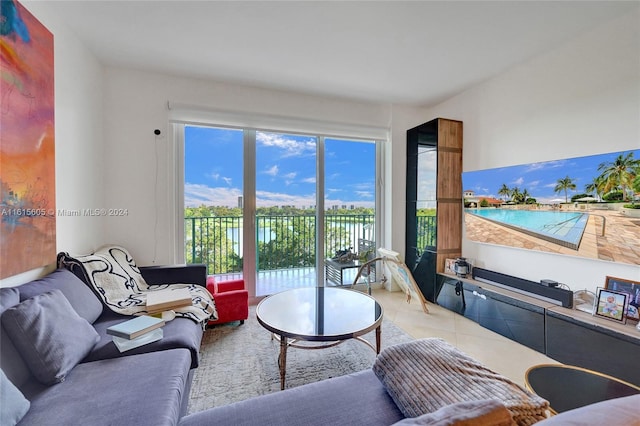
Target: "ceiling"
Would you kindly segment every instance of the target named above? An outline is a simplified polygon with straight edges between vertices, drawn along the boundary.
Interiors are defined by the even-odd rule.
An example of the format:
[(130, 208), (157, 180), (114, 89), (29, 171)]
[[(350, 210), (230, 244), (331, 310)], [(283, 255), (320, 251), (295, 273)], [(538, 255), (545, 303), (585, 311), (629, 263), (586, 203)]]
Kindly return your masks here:
[(425, 106), (433, 105), (531, 58), (548, 51), (590, 29), (639, 7), (640, 2), (596, 1), (409, 1), (257, 1), (56, 1), (48, 1), (53, 13), (58, 14), (83, 43), (106, 65), (282, 90), (375, 102)]

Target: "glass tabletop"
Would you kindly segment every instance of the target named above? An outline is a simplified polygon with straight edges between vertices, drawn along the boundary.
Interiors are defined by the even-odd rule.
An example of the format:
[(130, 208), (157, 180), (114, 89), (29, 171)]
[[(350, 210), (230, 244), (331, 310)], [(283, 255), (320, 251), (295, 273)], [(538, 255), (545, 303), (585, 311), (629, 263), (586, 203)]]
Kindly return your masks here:
[(525, 380), (527, 387), (543, 398), (548, 400), (552, 410), (558, 413), (609, 399), (633, 395), (640, 393), (640, 389), (634, 385), (604, 374), (575, 366), (556, 364), (541, 364), (530, 368), (525, 374)]
[(344, 340), (365, 334), (376, 328), (381, 324), (383, 313), (382, 307), (374, 298), (365, 294), (354, 290), (330, 287), (310, 287), (283, 291), (263, 299), (256, 308), (257, 319), (264, 328), (282, 336), (312, 341), (325, 341)]

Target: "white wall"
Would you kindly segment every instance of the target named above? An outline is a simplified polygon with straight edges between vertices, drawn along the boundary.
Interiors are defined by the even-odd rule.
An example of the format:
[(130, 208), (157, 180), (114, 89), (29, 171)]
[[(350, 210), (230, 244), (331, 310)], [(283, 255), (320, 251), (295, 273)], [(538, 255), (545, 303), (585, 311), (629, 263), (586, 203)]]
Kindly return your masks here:
[[(58, 209), (127, 208), (127, 217), (58, 217), (58, 249), (81, 255), (109, 242), (127, 245), (141, 264), (173, 262), (172, 173), (175, 158), (168, 128), (167, 100), (222, 109), (288, 116), (363, 125), (391, 127), (391, 139), (385, 169), (385, 222), (390, 225), (380, 243), (402, 253), (404, 249), (405, 130), (440, 116), (464, 121), (464, 171), (468, 171), (636, 148), (640, 140), (640, 102), (638, 13), (608, 24), (519, 67), (432, 108), (420, 109), (404, 106), (359, 103), (166, 76), (114, 68), (103, 69), (93, 55), (67, 30), (61, 19), (46, 2), (29, 1), (24, 3), (55, 35), (56, 104), (56, 184)], [(577, 289), (603, 284), (605, 275), (640, 278), (639, 267), (479, 244), (464, 240), (463, 255), (477, 259), (481, 266), (535, 280), (552, 277)], [(43, 271), (34, 271), (0, 282), (5, 285), (22, 282)], [(153, 135), (155, 128), (162, 130), (160, 138)]]
[[(426, 111), (426, 116), (454, 118), (464, 121), (464, 140), (463, 171), (470, 171), (640, 148), (640, 8), (635, 13), (608, 23), (554, 50)], [(635, 265), (608, 262), (477, 243), (464, 239), (462, 255), (476, 259), (479, 266), (536, 281), (547, 277), (565, 283), (575, 290), (603, 286), (607, 275), (640, 280), (640, 268)]]
[[(173, 147), (173, 137), (169, 135), (167, 102), (209, 109), (260, 115), (280, 116), (361, 126), (388, 127), (390, 122), (390, 105), (359, 103), (315, 96), (310, 96), (169, 76), (108, 67), (105, 74), (105, 130), (107, 149), (105, 153), (105, 198), (107, 208), (128, 208), (128, 216), (107, 218), (106, 242), (125, 245), (141, 265), (174, 262), (173, 247), (175, 202), (173, 198), (173, 166), (177, 160)], [(156, 138), (153, 133), (156, 128), (162, 131), (161, 137)]]
[[(103, 168), (102, 81), (102, 67), (96, 59), (60, 21), (59, 15), (51, 12), (46, 2), (21, 2), (54, 36), (55, 108), (56, 206), (58, 210), (69, 209), (98, 208), (102, 206), (103, 196), (102, 172)], [(57, 232), (57, 251), (68, 251), (74, 253), (89, 253), (97, 242), (103, 239), (103, 220), (98, 217), (70, 217), (58, 216), (56, 224)], [(0, 281), (0, 286), (16, 285), (31, 280), (51, 270), (55, 264), (55, 256), (48, 267), (27, 272)]]

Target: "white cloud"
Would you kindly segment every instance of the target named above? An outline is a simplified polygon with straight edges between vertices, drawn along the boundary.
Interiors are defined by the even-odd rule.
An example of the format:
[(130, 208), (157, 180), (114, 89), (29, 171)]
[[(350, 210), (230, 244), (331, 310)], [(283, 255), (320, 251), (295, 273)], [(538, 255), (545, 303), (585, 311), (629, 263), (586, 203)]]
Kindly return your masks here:
[(257, 132), (256, 137), (256, 141), (257, 143), (265, 146), (278, 148), (282, 150), (282, 157), (285, 157), (315, 155), (316, 149), (316, 143), (315, 138), (310, 138), (300, 141), (292, 139), (286, 138), (286, 135), (277, 134), (271, 133)]
[(239, 188), (218, 187), (213, 188), (206, 185), (198, 184), (185, 183), (185, 207), (198, 207), (202, 205), (209, 205), (234, 207), (238, 205), (238, 197), (243, 195)]
[(265, 171), (265, 174), (273, 176), (277, 176), (279, 171), (279, 169), (277, 165), (275, 165)]
[(370, 191), (355, 191), (355, 194), (362, 198), (371, 199), (373, 199), (374, 194)]
[(567, 160), (553, 160), (555, 161), (540, 162), (536, 163), (532, 163), (528, 165), (524, 172), (527, 173), (539, 170), (553, 169), (563, 167), (565, 166)]

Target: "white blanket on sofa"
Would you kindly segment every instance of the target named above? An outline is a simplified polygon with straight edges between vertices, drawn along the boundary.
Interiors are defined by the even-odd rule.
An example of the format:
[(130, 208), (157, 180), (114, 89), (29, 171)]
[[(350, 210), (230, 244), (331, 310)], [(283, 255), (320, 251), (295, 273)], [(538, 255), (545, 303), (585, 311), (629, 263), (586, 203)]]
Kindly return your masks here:
[(188, 288), (192, 297), (192, 305), (175, 310), (176, 316), (189, 318), (199, 323), (218, 318), (217, 312), (213, 298), (206, 288), (193, 284), (174, 284), (152, 285), (147, 284), (140, 272), (134, 260), (127, 250), (123, 247), (110, 245), (102, 247), (92, 254), (73, 258), (82, 267), (86, 276), (95, 291), (109, 308), (115, 312), (126, 315), (137, 315), (146, 313), (146, 295), (150, 292), (169, 288)]

